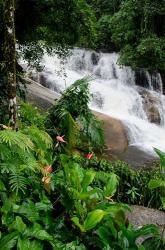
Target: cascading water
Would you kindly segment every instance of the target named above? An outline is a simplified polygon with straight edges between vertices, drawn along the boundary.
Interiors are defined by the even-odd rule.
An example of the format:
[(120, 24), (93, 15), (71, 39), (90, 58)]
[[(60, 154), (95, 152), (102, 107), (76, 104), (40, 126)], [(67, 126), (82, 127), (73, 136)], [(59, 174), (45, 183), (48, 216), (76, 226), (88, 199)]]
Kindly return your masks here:
[[(124, 67), (122, 68), (117, 65), (118, 55), (115, 53), (107, 54), (109, 53), (98, 53), (81, 49), (74, 49), (69, 57), (61, 64), (59, 59), (56, 56), (52, 57), (45, 55), (42, 62), (45, 67), (42, 73), (49, 84), (49, 87), (57, 91), (62, 91), (76, 80), (86, 76), (92, 77), (90, 88), (91, 93), (93, 93), (93, 99), (90, 105), (92, 109), (119, 119), (122, 121), (126, 128), (128, 135), (130, 145), (134, 145), (153, 155), (153, 146), (165, 151), (165, 98), (162, 93), (162, 84), (160, 75), (156, 74), (154, 77), (150, 77), (149, 73), (146, 73), (146, 78), (148, 78), (149, 88), (147, 91), (155, 98), (157, 107), (160, 117), (160, 126), (150, 122), (144, 107), (144, 101), (142, 96), (139, 91), (139, 87), (135, 83), (135, 73), (128, 67)], [(157, 91), (153, 90), (157, 87)]]

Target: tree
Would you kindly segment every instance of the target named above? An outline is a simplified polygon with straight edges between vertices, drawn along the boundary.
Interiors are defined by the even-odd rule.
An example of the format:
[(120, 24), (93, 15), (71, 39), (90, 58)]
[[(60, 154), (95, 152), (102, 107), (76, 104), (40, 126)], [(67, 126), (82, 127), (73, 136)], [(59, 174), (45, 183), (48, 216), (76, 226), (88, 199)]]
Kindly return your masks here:
[(147, 69), (151, 71), (164, 71), (165, 67), (165, 0), (126, 0), (122, 2), (122, 3), (119, 11), (113, 16), (111, 20), (112, 40), (119, 46), (120, 50), (120, 63), (130, 66), (134, 68), (143, 68)]
[(15, 44), (16, 46), (15, 37), (15, 31), (14, 12), (14, 8), (15, 4), (14, 0), (6, 0), (4, 4), (4, 66), (6, 82), (6, 96), (8, 101), (9, 119), (10, 124), (15, 128), (16, 126), (16, 51)]
[(97, 34), (97, 40), (96, 45), (97, 49), (99, 49), (111, 51), (117, 51), (119, 50), (118, 45), (113, 43), (112, 38), (111, 19), (116, 12), (119, 11), (121, 2), (123, 0), (110, 0), (112, 1), (106, 0), (96, 0), (98, 1), (92, 0), (87, 0), (87, 1), (92, 7), (94, 9), (97, 20), (97, 26), (96, 24)]

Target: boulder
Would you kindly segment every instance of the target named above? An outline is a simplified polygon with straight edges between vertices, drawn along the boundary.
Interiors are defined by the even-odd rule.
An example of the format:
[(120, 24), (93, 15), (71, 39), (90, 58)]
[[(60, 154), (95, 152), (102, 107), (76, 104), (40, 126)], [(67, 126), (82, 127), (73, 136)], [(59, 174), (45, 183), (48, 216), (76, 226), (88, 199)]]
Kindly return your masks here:
[(164, 239), (165, 237), (165, 233), (164, 229), (165, 225), (165, 212), (157, 210), (158, 209), (146, 208), (148, 207), (138, 206), (134, 205), (133, 207), (132, 205), (132, 212), (127, 213), (128, 220), (137, 228), (138, 228), (144, 225), (149, 224), (153, 224), (157, 225), (160, 229), (160, 232), (163, 233)]
[(57, 99), (61, 96), (55, 92), (51, 91), (51, 90), (46, 88), (38, 83), (30, 79), (26, 79), (27, 85), (27, 100), (32, 103), (39, 108), (43, 110), (46, 110), (52, 106), (55, 100), (56, 99)]
[(98, 112), (94, 112), (95, 115), (99, 120), (103, 121), (103, 127), (105, 136), (106, 152), (108, 159), (115, 159), (119, 158), (119, 156), (125, 152), (128, 146), (128, 140), (126, 131), (122, 122), (119, 120), (104, 114)]
[(139, 93), (142, 97), (143, 107), (147, 115), (148, 120), (152, 123), (159, 124), (160, 124), (161, 120), (160, 112), (159, 111), (158, 107), (161, 106), (160, 100), (157, 95), (152, 94), (151, 92), (145, 89), (141, 88), (139, 88)]

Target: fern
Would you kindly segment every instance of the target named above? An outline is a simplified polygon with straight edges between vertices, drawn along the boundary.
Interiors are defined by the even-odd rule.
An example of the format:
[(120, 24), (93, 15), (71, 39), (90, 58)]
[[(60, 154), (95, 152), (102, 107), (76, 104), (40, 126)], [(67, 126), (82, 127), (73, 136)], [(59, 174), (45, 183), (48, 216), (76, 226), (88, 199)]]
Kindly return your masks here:
[(4, 131), (0, 131), (0, 143), (5, 144), (7, 144), (11, 149), (15, 147), (17, 147), (23, 150), (23, 151), (27, 151), (32, 150), (34, 149), (34, 145), (27, 135), (26, 135), (19, 131), (20, 132), (18, 132), (11, 130), (2, 130)]
[(11, 186), (12, 191), (15, 191), (17, 195), (19, 191), (23, 192), (25, 194), (26, 189), (28, 184), (28, 182), (26, 177), (24, 177), (23, 173), (18, 172), (20, 171), (15, 171), (15, 173), (11, 174), (9, 178), (9, 183)]
[(35, 126), (31, 126), (27, 131), (28, 135), (34, 143), (35, 144), (39, 147), (41, 147), (41, 146), (46, 149), (47, 148), (51, 149), (53, 145), (52, 139), (49, 135), (49, 134), (44, 131), (39, 129)]

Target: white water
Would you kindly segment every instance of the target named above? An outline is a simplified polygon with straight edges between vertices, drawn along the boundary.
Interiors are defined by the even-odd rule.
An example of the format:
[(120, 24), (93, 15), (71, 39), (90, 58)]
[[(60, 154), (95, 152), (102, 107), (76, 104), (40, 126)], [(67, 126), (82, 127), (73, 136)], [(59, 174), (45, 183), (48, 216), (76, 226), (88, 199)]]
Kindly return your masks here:
[(162, 82), (159, 73), (154, 80), (157, 86), (157, 91), (153, 91), (152, 80), (148, 72), (145, 77), (148, 79), (149, 87), (151, 94), (159, 100), (158, 104), (157, 104), (161, 119), (161, 126), (149, 122), (142, 103), (142, 97), (138, 92), (138, 88), (135, 84), (135, 79), (134, 72), (128, 67), (120, 68), (117, 64), (118, 55), (116, 53), (106, 54), (83, 50), (79, 49), (75, 49), (62, 65), (57, 57), (52, 57), (45, 55), (43, 59), (44, 71), (43, 73), (48, 81), (51, 83), (52, 89), (59, 89), (62, 91), (76, 80), (86, 76), (91, 76), (93, 80), (91, 81), (90, 90), (94, 95), (93, 101), (90, 103), (91, 108), (98, 111), (119, 119), (124, 123), (128, 133), (129, 143), (131, 145), (135, 145), (148, 152), (149, 153), (153, 154), (153, 147), (155, 147), (165, 151), (165, 98), (162, 94)]

